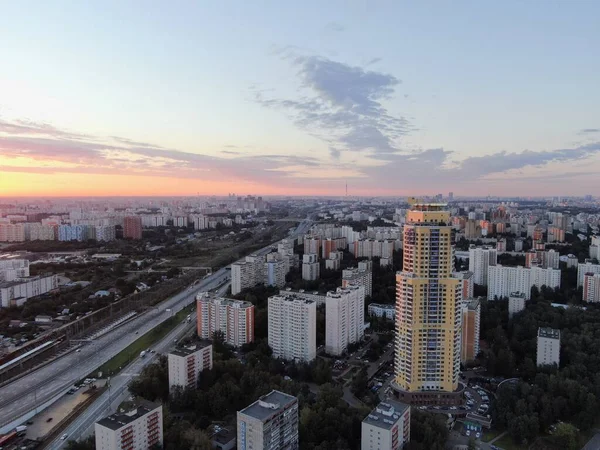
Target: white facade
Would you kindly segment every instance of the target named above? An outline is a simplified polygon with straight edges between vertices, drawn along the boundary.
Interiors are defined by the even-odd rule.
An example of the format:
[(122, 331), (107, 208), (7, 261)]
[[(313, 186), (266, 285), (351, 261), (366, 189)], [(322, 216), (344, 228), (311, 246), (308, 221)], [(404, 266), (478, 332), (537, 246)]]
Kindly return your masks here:
[(360, 261), (357, 268), (350, 268), (342, 270), (342, 287), (346, 287), (350, 285), (359, 285), (365, 287), (365, 296), (372, 296), (372, 261)]
[[(274, 286), (281, 287), (285, 286), (285, 280), (287, 272), (286, 269), (286, 263), (278, 253), (272, 253), (267, 256), (267, 261), (264, 266), (265, 268), (265, 285), (270, 286)], [(278, 258), (268, 257), (272, 255), (277, 255)]]
[(325, 315), (326, 319), (326, 325), (325, 348), (326, 352), (331, 355), (342, 355), (350, 343), (358, 342), (364, 337), (364, 307), (365, 291), (363, 286), (350, 285), (345, 288), (339, 288), (334, 292), (328, 292), (325, 299), (326, 311)]
[(116, 232), (114, 226), (96, 226), (95, 231), (96, 241), (101, 242), (108, 242), (112, 241), (116, 239)]
[(231, 285), (232, 295), (236, 295), (244, 289), (252, 287), (264, 282), (265, 260), (267, 259), (263, 256), (255, 255), (250, 255), (241, 260), (231, 264)]
[(269, 297), (268, 302), (268, 343), (273, 351), (273, 357), (306, 362), (312, 361), (316, 356), (316, 302), (288, 292), (282, 292), (281, 294)]
[(52, 225), (43, 225), (40, 223), (26, 223), (25, 226), (26, 239), (32, 241), (51, 241), (56, 240), (56, 226)]
[(589, 255), (590, 259), (596, 259), (600, 261), (600, 236), (592, 236), (591, 241), (591, 243), (589, 249)]
[(297, 398), (279, 391), (273, 391), (237, 413), (237, 450), (299, 450), (298, 426), (298, 402)]
[(12, 306), (21, 306), (31, 298), (44, 294), (58, 287), (58, 280), (56, 275), (33, 277), (11, 281), (0, 282), (0, 303), (1, 307), (6, 308)]
[(600, 273), (600, 264), (594, 264), (587, 260), (585, 261), (587, 262), (578, 264), (577, 269), (578, 267), (578, 273), (577, 275), (578, 279), (577, 286), (583, 286), (584, 278), (587, 273), (591, 273), (595, 274)]
[(589, 273), (584, 275), (583, 292), (583, 301), (591, 303), (600, 303), (600, 274)]
[(479, 247), (471, 246), (469, 250), (469, 271), (473, 273), (473, 283), (480, 285), (487, 285), (488, 279), (488, 267), (497, 265), (497, 250), (490, 247)]
[(382, 402), (362, 421), (361, 432), (361, 450), (401, 450), (410, 440), (410, 406), (387, 398), (386, 402)]
[(6, 223), (0, 223), (0, 242), (21, 242), (25, 241), (25, 228), (24, 224), (20, 223), (16, 224)]
[(95, 423), (95, 446), (96, 450), (147, 450), (155, 444), (162, 446), (163, 442), (163, 419), (162, 406), (152, 404), (148, 402), (143, 402), (143, 404), (125, 413), (116, 413)]
[(168, 368), (169, 386), (170, 390), (177, 386), (184, 388), (197, 386), (199, 374), (204, 370), (211, 370), (213, 363), (213, 359), (212, 344), (203, 343), (202, 345), (196, 344), (186, 347), (176, 349), (168, 353)]
[(211, 339), (216, 331), (223, 332), (226, 342), (235, 347), (254, 341), (254, 305), (245, 301), (228, 299), (214, 296), (208, 293), (201, 293), (196, 296), (197, 304), (197, 318), (198, 336), (203, 339)]
[(380, 318), (384, 317), (390, 320), (395, 320), (395, 305), (389, 304), (382, 304), (372, 303), (368, 305), (368, 312), (369, 316), (379, 317)]
[(495, 298), (508, 297), (513, 292), (521, 292), (525, 294), (525, 298), (529, 300), (531, 293), (531, 289), (534, 285), (539, 288), (543, 286), (550, 288), (555, 288), (560, 287), (561, 279), (561, 274), (560, 270), (552, 269), (546, 269), (539, 267), (525, 268), (521, 266), (515, 267), (506, 267), (498, 265), (489, 267), (488, 278), (488, 300), (494, 300)]
[(537, 346), (537, 366), (557, 364), (555, 365), (560, 366), (560, 330), (548, 328), (540, 328), (538, 329)]
[(6, 260), (0, 260), (0, 281), (12, 281), (19, 278), (24, 278), (30, 276), (29, 264), (29, 260), (21, 259), (10, 259)]
[(319, 279), (320, 273), (320, 266), (317, 254), (303, 254), (302, 273), (302, 279), (310, 281)]
[(559, 269), (560, 265), (560, 253), (552, 249), (547, 251), (546, 250), (544, 257), (544, 267), (547, 268)]
[(515, 314), (525, 309), (526, 299), (525, 294), (520, 292), (514, 292), (509, 295), (509, 300), (508, 307), (509, 319)]

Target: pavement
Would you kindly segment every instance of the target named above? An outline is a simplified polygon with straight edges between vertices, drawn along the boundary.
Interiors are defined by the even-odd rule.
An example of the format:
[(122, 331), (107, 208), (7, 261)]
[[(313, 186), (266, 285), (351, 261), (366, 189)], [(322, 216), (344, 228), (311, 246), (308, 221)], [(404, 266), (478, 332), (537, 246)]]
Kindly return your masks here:
[[(80, 352), (72, 352), (11, 383), (0, 388), (0, 433), (9, 431), (26, 420), (39, 406), (60, 394), (127, 347), (139, 337), (166, 320), (172, 315), (194, 301), (197, 293), (218, 288), (222, 291), (230, 277), (230, 272), (225, 268), (221, 268), (201, 281), (164, 301), (155, 309), (149, 311), (130, 321), (113, 331), (81, 347)], [(287, 237), (292, 238), (307, 231), (312, 223), (307, 218)], [(126, 387), (126, 383), (118, 384), (116, 376), (110, 390), (122, 393)], [(254, 253), (265, 254), (278, 244), (273, 243)], [(142, 361), (147, 363), (150, 359), (146, 359)]]

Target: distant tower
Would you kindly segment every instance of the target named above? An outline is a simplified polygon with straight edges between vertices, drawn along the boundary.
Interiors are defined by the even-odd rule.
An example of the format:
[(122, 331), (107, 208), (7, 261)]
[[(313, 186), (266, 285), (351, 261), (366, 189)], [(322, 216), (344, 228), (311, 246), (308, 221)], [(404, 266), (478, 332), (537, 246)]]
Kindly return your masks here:
[(348, 190), (347, 181), (345, 185), (346, 197), (348, 196)]

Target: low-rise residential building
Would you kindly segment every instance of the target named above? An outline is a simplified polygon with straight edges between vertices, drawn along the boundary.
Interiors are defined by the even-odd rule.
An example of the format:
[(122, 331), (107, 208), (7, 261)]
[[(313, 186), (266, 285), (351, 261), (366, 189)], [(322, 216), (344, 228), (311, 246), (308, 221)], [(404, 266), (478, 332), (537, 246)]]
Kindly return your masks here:
[(95, 450), (147, 450), (156, 445), (163, 446), (163, 414), (161, 405), (138, 400), (132, 408), (124, 413), (115, 413), (95, 423)]
[(395, 305), (389, 304), (384, 304), (372, 303), (368, 305), (368, 312), (369, 316), (379, 317), (380, 318), (385, 318), (391, 320), (395, 320)]
[(198, 382), (200, 373), (204, 370), (211, 370), (213, 363), (212, 343), (208, 341), (201, 341), (188, 346), (177, 348), (168, 353), (168, 367), (169, 387), (172, 389), (177, 386), (182, 388), (191, 387), (196, 387)]
[(398, 450), (404, 448), (406, 444), (410, 441), (410, 406), (392, 399), (386, 399), (386, 401), (379, 403), (375, 409), (362, 421), (361, 434), (361, 450)]
[(237, 436), (238, 450), (295, 450), (299, 450), (298, 417), (298, 398), (275, 390), (261, 397), (255, 402), (237, 413)]
[(552, 365), (560, 366), (560, 330), (556, 329), (539, 327), (538, 331), (537, 344), (537, 366)]

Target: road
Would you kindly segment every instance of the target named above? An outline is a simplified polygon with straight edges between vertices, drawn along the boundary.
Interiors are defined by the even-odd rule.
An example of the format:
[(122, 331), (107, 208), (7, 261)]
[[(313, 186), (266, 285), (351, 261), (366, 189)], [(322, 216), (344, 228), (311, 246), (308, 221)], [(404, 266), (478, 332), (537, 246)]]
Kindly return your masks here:
[[(63, 392), (71, 385), (80, 380), (124, 349), (139, 337), (164, 321), (172, 314), (193, 302), (197, 293), (217, 288), (228, 280), (230, 273), (227, 269), (221, 268), (192, 287), (186, 289), (161, 303), (158, 308), (145, 313), (107, 334), (82, 347), (80, 352), (72, 352), (5, 386), (0, 388), (0, 433), (4, 433), (19, 425), (42, 404)], [(310, 226), (310, 220), (305, 219), (289, 237), (292, 238), (307, 231)], [(268, 253), (277, 243), (254, 252), (262, 255)]]

